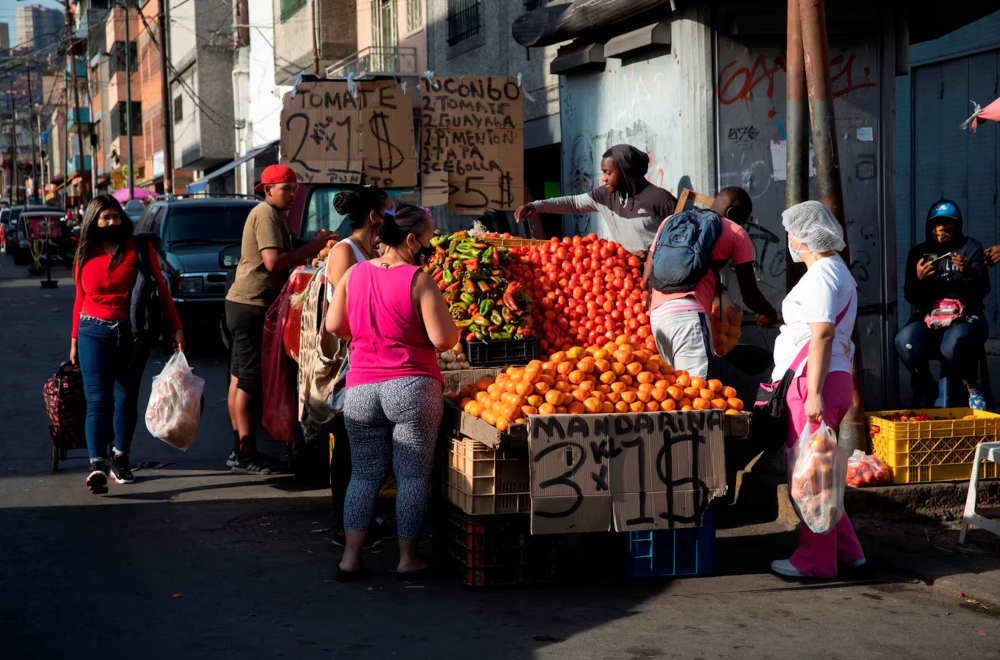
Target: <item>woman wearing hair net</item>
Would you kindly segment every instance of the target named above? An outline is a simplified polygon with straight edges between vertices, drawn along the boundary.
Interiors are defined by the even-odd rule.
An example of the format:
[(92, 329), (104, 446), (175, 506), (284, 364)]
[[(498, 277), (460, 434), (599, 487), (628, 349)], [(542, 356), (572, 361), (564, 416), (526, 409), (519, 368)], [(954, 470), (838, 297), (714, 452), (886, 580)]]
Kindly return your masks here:
[[(855, 282), (848, 267), (837, 253), (845, 247), (842, 228), (825, 206), (815, 201), (807, 201), (788, 208), (782, 215), (783, 225), (789, 237), (789, 250), (794, 261), (806, 263), (807, 271), (781, 304), (784, 324), (775, 343), (772, 382), (779, 382), (789, 368), (795, 371), (786, 399), (789, 413), (788, 447), (792, 447), (807, 424), (814, 429), (822, 422), (836, 432), (852, 401), (853, 389), (852, 373), (854, 348), (851, 336), (856, 317), (858, 300)], [(771, 570), (785, 576), (835, 578), (841, 563), (856, 567), (865, 564), (864, 554), (848, 517), (844, 515), (833, 531), (824, 535), (816, 535), (805, 525), (800, 525), (800, 546), (790, 559), (774, 561)]]

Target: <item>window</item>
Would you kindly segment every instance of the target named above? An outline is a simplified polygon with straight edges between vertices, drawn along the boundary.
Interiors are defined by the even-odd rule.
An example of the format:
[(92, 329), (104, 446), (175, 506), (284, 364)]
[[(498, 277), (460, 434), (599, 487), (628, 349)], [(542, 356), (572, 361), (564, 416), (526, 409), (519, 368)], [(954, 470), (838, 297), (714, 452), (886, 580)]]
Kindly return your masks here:
[(303, 238), (308, 237), (323, 229), (339, 232), (343, 236), (350, 235), (347, 216), (337, 213), (333, 207), (334, 196), (346, 189), (340, 188), (316, 188), (309, 198), (306, 215), (303, 225), (300, 229), (299, 234)]
[(454, 46), (480, 33), (480, 0), (449, 0), (447, 20), (448, 28), (448, 46)]
[[(389, 49), (395, 48), (398, 44), (396, 27), (397, 23), (396, 0), (372, 0), (371, 4), (372, 26), (372, 42), (376, 56), (380, 57), (386, 54)], [(381, 70), (389, 70), (386, 68), (381, 66)]]
[[(109, 52), (109, 74), (112, 76), (120, 72), (124, 72), (126, 68), (126, 54), (124, 42), (115, 42), (112, 48)], [(129, 53), (130, 61), (128, 62), (129, 68), (132, 73), (138, 72), (140, 66), (138, 56), (138, 50), (136, 41), (129, 42)]]
[(173, 123), (176, 125), (180, 123), (183, 118), (183, 96), (176, 96), (173, 101)]
[(250, 212), (257, 204), (251, 203), (241, 203), (230, 205), (172, 205), (166, 215), (162, 233), (165, 244), (178, 241), (227, 244), (241, 241), (244, 225)]
[(532, 11), (544, 7), (546, 4), (546, 0), (524, 0), (524, 7), (525, 11)]
[[(128, 134), (126, 106), (126, 102), (119, 102), (111, 111), (111, 140)], [(132, 133), (133, 137), (143, 135), (142, 120), (142, 103), (134, 100), (131, 105), (132, 113)]]
[(407, 16), (407, 28), (408, 32), (413, 32), (423, 27), (423, 6), (424, 0), (407, 0), (406, 6)]
[(280, 0), (280, 19), (282, 23), (284, 23), (306, 5), (306, 0)]

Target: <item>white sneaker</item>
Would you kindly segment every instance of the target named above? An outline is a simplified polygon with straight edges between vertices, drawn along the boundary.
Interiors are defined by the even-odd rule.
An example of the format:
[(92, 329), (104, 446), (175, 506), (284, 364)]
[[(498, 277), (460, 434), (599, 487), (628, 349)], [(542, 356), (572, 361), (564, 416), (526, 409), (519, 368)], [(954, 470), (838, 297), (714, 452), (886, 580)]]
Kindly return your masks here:
[(771, 569), (773, 572), (786, 577), (807, 577), (802, 573), (791, 564), (790, 560), (774, 560), (771, 565)]
[(867, 558), (863, 557), (859, 559), (849, 562), (847, 562), (846, 566), (854, 568), (863, 567), (866, 563), (866, 559)]

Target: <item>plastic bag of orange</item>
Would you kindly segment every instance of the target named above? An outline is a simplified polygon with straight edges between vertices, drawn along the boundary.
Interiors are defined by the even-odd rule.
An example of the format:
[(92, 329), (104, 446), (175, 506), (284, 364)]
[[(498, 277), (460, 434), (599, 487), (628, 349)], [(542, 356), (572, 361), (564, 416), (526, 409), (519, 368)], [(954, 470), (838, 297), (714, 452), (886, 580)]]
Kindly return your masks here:
[(835, 433), (822, 422), (816, 431), (809, 429), (813, 424), (807, 423), (794, 446), (786, 450), (786, 463), (788, 467), (791, 500), (802, 522), (815, 534), (826, 534), (834, 529), (844, 512), (844, 494), (846, 489), (847, 461), (846, 451), (838, 446)]
[(743, 316), (742, 312), (735, 307), (726, 294), (714, 297), (710, 318), (710, 322), (713, 341), (713, 351), (718, 356), (724, 356), (738, 344)]
[(876, 456), (866, 454), (860, 450), (856, 450), (848, 460), (846, 485), (858, 488), (864, 486), (885, 484), (891, 482), (891, 469)]

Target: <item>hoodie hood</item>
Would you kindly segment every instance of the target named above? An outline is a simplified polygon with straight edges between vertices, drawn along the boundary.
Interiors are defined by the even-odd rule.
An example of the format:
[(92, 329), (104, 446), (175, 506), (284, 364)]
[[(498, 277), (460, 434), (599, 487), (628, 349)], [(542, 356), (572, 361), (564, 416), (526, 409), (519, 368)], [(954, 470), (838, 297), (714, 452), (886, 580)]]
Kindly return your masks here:
[(648, 184), (645, 177), (648, 170), (649, 160), (648, 154), (630, 145), (616, 145), (610, 148), (612, 158), (620, 173), (619, 186), (616, 192), (624, 204), (626, 199), (633, 200)]
[[(926, 242), (938, 247), (945, 252), (959, 248), (965, 243), (966, 239), (963, 233), (963, 221), (961, 212), (957, 204), (949, 200), (943, 199), (933, 204), (929, 211), (925, 225), (925, 238)], [(937, 242), (932, 232), (932, 227), (943, 218), (953, 219), (955, 223), (955, 233), (949, 241), (942, 243)]]

